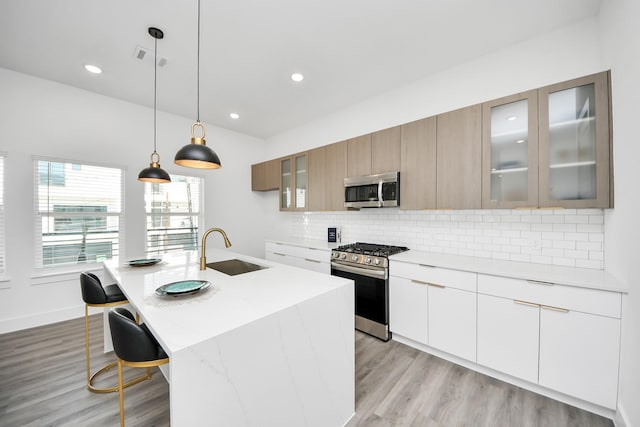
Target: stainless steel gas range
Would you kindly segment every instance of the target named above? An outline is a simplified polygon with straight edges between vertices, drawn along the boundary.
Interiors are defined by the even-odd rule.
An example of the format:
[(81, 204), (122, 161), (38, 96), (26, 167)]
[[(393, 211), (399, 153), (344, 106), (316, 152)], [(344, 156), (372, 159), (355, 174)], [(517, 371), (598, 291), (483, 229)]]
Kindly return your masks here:
[(355, 323), (356, 329), (386, 341), (390, 340), (389, 323), (389, 294), (388, 287), (389, 281), (388, 256), (408, 250), (406, 247), (364, 243), (359, 242), (354, 244), (344, 245), (332, 250), (331, 261), (331, 275), (352, 279), (355, 283)]

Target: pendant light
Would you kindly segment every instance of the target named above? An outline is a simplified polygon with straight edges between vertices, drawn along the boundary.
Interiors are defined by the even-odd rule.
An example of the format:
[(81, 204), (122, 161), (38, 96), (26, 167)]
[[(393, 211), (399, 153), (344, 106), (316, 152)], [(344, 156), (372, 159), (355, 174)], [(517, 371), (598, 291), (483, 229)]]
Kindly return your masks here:
[[(221, 163), (219, 157), (211, 148), (206, 146), (205, 135), (205, 127), (200, 121), (200, 88), (199, 84), (200, 80), (200, 0), (198, 0), (197, 29), (198, 34), (197, 41), (197, 117), (196, 121), (191, 128), (191, 143), (181, 148), (175, 155), (174, 163), (186, 167), (204, 169), (217, 169), (221, 167)], [(196, 136), (196, 128), (200, 128), (201, 136)]]
[(151, 162), (148, 168), (143, 169), (138, 176), (139, 181), (154, 183), (170, 183), (171, 181), (169, 174), (160, 167), (160, 157), (156, 149), (156, 117), (157, 113), (156, 109), (157, 77), (157, 40), (164, 37), (162, 30), (152, 27), (147, 29), (149, 33), (154, 39), (155, 44), (154, 55), (154, 134), (153, 138), (154, 146), (154, 150), (151, 156)]

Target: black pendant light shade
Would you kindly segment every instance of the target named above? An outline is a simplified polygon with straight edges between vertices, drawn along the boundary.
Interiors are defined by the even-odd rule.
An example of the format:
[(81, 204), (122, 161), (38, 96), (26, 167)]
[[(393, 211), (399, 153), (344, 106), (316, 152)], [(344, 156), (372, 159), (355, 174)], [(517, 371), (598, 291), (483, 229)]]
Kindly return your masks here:
[[(198, 121), (192, 125), (192, 134), (191, 143), (183, 147), (176, 153), (174, 162), (179, 165), (192, 168), (205, 169), (217, 169), (221, 167), (221, 163), (218, 156), (210, 147), (206, 146), (205, 135), (205, 127)], [(199, 126), (202, 130), (202, 136), (199, 137), (195, 136), (195, 128)]]
[(151, 161), (149, 167), (142, 170), (138, 176), (138, 180), (143, 182), (158, 183), (171, 183), (170, 175), (160, 167), (160, 157), (156, 150), (156, 110), (157, 76), (157, 40), (164, 37), (162, 30), (152, 27), (148, 28), (148, 29), (149, 34), (155, 39), (154, 62), (154, 138), (154, 150), (151, 156)]
[(171, 183), (170, 175), (163, 169), (160, 166), (158, 153), (154, 151), (151, 156), (151, 161), (150, 166), (144, 169), (139, 173), (138, 178), (139, 181), (154, 183)]
[[(217, 154), (210, 148), (206, 146), (204, 125), (200, 121), (200, 117), (199, 113), (200, 109), (199, 85), (200, 77), (200, 0), (198, 0), (197, 25), (197, 117), (196, 122), (192, 125), (191, 134), (192, 132), (191, 143), (181, 148), (176, 154), (174, 159), (174, 163), (186, 167), (202, 169), (217, 169), (221, 167), (221, 163)], [(201, 130), (202, 136), (196, 136), (195, 131), (198, 126)]]

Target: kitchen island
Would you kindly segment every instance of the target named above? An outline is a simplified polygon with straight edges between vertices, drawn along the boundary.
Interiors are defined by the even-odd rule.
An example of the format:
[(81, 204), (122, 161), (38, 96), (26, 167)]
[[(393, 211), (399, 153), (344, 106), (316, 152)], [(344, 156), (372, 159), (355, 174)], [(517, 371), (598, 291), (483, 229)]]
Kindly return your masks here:
[[(237, 254), (227, 250), (208, 250), (207, 261), (213, 262), (236, 258), (266, 267), (257, 271), (231, 276), (212, 269), (199, 270), (197, 251), (164, 255), (161, 263), (145, 267), (131, 267), (115, 258), (104, 263), (106, 276), (116, 281), (130, 302), (170, 357), (169, 372), (171, 425), (178, 427), (199, 425), (242, 426), (343, 426), (354, 413), (354, 294), (352, 281)], [(205, 280), (211, 282), (211, 287), (199, 293), (177, 297), (163, 297), (155, 295), (155, 288), (181, 280)]]

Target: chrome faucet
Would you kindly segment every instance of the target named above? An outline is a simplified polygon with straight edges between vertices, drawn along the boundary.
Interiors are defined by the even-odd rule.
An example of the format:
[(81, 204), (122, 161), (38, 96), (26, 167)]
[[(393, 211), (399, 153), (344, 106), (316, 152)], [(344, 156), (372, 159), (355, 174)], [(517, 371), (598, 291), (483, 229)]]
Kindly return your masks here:
[(206, 240), (209, 235), (213, 232), (218, 232), (222, 235), (224, 239), (225, 247), (228, 248), (232, 246), (232, 245), (223, 229), (214, 227), (209, 229), (203, 234), (201, 246), (200, 270), (206, 270)]

